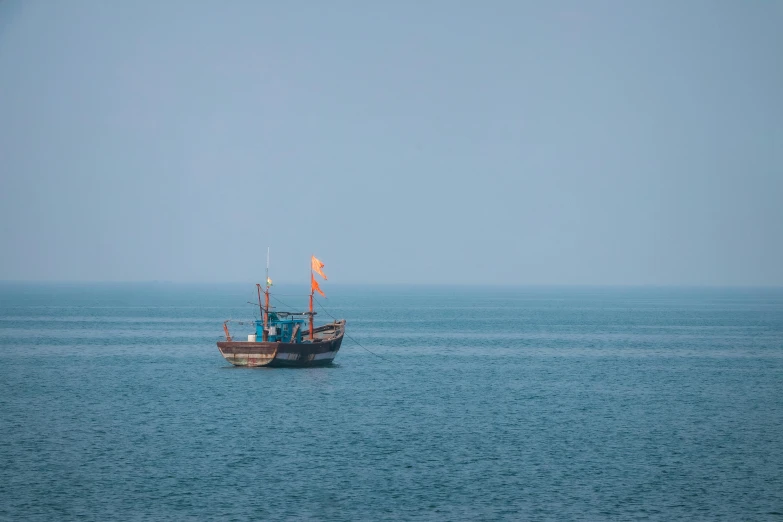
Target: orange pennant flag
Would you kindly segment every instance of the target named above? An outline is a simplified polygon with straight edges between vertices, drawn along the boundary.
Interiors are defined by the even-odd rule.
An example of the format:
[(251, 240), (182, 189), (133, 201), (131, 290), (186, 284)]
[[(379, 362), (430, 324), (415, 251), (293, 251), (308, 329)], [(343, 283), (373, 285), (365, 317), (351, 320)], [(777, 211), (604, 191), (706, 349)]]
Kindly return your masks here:
[(321, 296), (326, 297), (322, 290), (320, 288), (317, 282), (312, 274), (311, 275), (311, 293), (315, 292), (316, 290)]
[(317, 273), (326, 280), (328, 279), (323, 272), (322, 269), (325, 265), (318, 259), (314, 256), (312, 256), (311, 264), (312, 266), (312, 270)]

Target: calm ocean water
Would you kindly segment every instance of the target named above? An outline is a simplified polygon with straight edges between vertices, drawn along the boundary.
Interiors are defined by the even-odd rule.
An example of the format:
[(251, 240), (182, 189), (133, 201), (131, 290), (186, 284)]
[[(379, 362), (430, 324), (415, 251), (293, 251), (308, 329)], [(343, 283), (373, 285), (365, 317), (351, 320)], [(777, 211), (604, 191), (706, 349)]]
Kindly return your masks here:
[[(328, 286), (324, 305), (333, 316), (347, 318), (349, 335), (383, 360), (346, 338), (334, 366), (320, 369), (241, 369), (228, 366), (216, 349), (223, 319), (253, 319), (253, 286), (0, 284), (0, 520), (211, 519), (438, 520), (653, 519), (783, 520), (783, 289), (587, 289)], [(302, 289), (281, 287), (279, 299), (298, 308), (306, 305)], [(235, 324), (233, 333), (244, 334), (248, 328)]]

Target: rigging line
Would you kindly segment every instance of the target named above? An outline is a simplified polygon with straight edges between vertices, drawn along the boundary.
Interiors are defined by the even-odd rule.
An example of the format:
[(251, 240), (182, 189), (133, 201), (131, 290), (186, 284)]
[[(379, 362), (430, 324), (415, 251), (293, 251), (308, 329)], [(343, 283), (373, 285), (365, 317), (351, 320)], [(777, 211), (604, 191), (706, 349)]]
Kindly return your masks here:
[(337, 318), (336, 318), (329, 313), (320, 302), (319, 300), (314, 298), (314, 300), (324, 312), (325, 313), (331, 318), (336, 321), (337, 321)]
[(273, 295), (270, 294), (270, 297), (284, 306), (285, 306), (292, 309), (295, 308), (288, 304), (282, 301)]
[(259, 315), (257, 311), (258, 305), (259, 304), (255, 303), (249, 301), (245, 304), (252, 305), (254, 308), (254, 317), (258, 319), (259, 317)]
[[(392, 362), (391, 360), (384, 357), (370, 350), (360, 343), (354, 338), (348, 334), (344, 332), (344, 336), (350, 339), (359, 346), (368, 352), (385, 361)], [(317, 299), (314, 299), (322, 310), (330, 317), (337, 322), (337, 319), (329, 313)]]
[[(247, 304), (253, 305), (254, 308), (258, 306), (260, 304), (257, 300), (257, 296), (256, 292), (252, 292), (252, 295), (251, 300), (247, 301)], [(254, 309), (254, 317), (259, 317), (260, 319), (260, 315), (256, 313), (256, 309)], [(256, 302), (251, 302), (251, 301), (255, 301)]]

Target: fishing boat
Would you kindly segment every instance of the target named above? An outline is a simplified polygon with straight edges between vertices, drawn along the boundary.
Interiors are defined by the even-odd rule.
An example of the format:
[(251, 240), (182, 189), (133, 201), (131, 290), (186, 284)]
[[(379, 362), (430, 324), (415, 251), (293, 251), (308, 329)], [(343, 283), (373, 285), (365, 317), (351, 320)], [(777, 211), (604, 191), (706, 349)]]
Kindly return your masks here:
[[(323, 272), (324, 264), (313, 255), (311, 261), (311, 291), (309, 297), (309, 311), (302, 312), (273, 311), (270, 307), (270, 288), (273, 284), (268, 274), (269, 258), (268, 254), (266, 284), (263, 290), (261, 284), (256, 285), (258, 293), (258, 304), (262, 319), (254, 320), (255, 333), (248, 335), (247, 341), (233, 339), (230, 334), (227, 320), (223, 324), (225, 341), (216, 342), (220, 352), (227, 361), (236, 366), (255, 367), (267, 366), (274, 367), (308, 367), (328, 365), (332, 363), (341, 345), (345, 331), (346, 320), (338, 320), (316, 327), (314, 321), (313, 298), (316, 291), (325, 297), (315, 278), (315, 273), (327, 280)], [(262, 292), (265, 299), (262, 304)]]

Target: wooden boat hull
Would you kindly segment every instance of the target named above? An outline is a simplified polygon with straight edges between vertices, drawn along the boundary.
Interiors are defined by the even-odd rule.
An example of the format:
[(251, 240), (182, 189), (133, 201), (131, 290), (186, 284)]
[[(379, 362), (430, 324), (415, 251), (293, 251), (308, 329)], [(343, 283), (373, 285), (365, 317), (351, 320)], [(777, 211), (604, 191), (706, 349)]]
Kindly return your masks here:
[(294, 343), (268, 342), (222, 341), (216, 343), (220, 352), (227, 361), (236, 366), (255, 367), (267, 366), (274, 367), (306, 367), (323, 366), (331, 364), (340, 348), (343, 339), (345, 321), (337, 323), (336, 335), (323, 339), (316, 338), (313, 342)]

